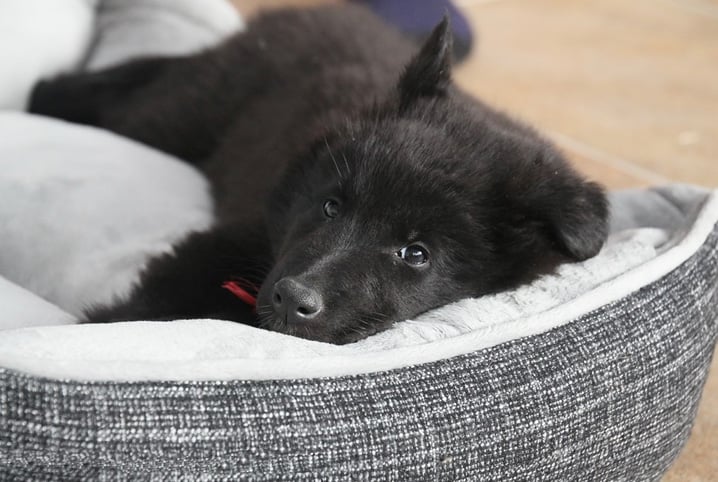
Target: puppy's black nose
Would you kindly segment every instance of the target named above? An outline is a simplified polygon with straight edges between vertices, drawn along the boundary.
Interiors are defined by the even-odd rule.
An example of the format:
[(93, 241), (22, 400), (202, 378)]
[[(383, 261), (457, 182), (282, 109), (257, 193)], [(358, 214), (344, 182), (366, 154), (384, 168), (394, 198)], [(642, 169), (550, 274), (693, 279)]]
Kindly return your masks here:
[(274, 286), (272, 297), (272, 301), (275, 311), (281, 316), (286, 317), (288, 323), (301, 323), (315, 318), (323, 309), (323, 301), (321, 296), (317, 291), (306, 286), (296, 279), (291, 277), (285, 277), (278, 281)]

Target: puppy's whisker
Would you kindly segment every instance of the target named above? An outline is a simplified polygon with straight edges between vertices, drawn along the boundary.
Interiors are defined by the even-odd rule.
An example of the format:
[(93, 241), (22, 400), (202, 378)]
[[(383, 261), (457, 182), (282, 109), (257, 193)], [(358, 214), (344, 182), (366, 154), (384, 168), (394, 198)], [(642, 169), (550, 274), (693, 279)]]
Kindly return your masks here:
[(270, 324), (271, 326), (272, 322), (271, 314), (268, 313), (268, 314), (260, 316), (259, 319), (259, 325), (258, 323), (259, 328), (266, 329), (270, 329)]
[(241, 277), (254, 277), (264, 279), (268, 273), (268, 270), (260, 268), (254, 267), (243, 267), (238, 269), (234, 276)]
[(346, 168), (347, 176), (350, 176), (351, 174), (351, 169), (350, 169), (348, 161), (345, 154), (343, 153), (342, 152), (342, 156)]
[(256, 269), (242, 269), (241, 273), (248, 276), (252, 277), (253, 276), (259, 278), (265, 278), (268, 273), (264, 270)]
[(338, 175), (338, 183), (340, 188), (342, 188), (342, 181), (343, 177), (336, 160), (329, 145), (326, 137), (324, 137), (324, 142), (335, 168)]

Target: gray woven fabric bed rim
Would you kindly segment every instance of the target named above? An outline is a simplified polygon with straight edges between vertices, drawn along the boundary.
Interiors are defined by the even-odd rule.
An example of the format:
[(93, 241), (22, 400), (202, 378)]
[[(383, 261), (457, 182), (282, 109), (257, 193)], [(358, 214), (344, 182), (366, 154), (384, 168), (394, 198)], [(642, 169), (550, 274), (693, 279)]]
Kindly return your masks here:
[(718, 229), (714, 229), (699, 251), (670, 273), (633, 294), (549, 332), (437, 362), (373, 374), (309, 380), (132, 383), (64, 382), (35, 378), (0, 369), (0, 480), (163, 480), (182, 477), (192, 480), (227, 478), (246, 480), (658, 480), (676, 457), (689, 435), (717, 336)]

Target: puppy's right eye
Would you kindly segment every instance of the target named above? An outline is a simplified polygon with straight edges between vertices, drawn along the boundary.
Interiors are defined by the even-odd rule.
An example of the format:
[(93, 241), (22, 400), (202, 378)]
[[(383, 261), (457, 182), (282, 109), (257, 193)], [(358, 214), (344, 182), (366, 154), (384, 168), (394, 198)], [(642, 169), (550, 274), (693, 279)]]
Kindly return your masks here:
[(329, 199), (324, 202), (323, 207), (323, 212), (326, 217), (331, 219), (336, 218), (339, 214), (339, 202), (333, 199)]
[(415, 266), (423, 265), (428, 262), (428, 258), (429, 258), (427, 250), (423, 246), (417, 245), (411, 245), (401, 249), (401, 250), (396, 253), (398, 257), (399, 257), (408, 264)]

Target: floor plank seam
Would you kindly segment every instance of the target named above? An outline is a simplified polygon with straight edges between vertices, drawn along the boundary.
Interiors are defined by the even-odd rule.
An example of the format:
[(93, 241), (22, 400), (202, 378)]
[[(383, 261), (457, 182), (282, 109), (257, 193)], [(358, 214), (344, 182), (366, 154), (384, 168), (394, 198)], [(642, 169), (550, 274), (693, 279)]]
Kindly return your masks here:
[(654, 184), (667, 184), (671, 182), (671, 179), (639, 165), (635, 163), (612, 154), (607, 153), (601, 150), (567, 135), (553, 131), (549, 131), (548, 134), (558, 145), (571, 150), (588, 159), (613, 168), (641, 179)]

